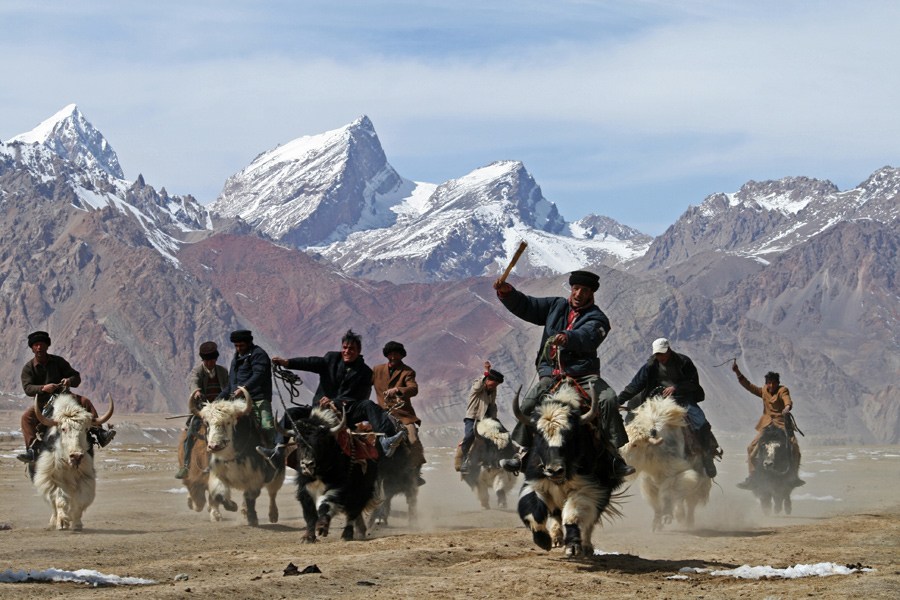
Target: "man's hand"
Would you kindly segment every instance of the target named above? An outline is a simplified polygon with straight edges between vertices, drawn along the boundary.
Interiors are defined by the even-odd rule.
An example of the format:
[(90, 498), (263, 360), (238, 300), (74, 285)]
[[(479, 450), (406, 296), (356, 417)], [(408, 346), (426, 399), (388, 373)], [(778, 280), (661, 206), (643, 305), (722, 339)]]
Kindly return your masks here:
[(675, 388), (674, 386), (671, 386), (664, 389), (662, 394), (664, 398), (670, 397), (674, 394)]
[(194, 400), (199, 400), (202, 398), (202, 394), (201, 390), (197, 389), (199, 390), (195, 390), (193, 394), (191, 399)]
[(504, 281), (502, 283), (499, 278), (493, 283), (493, 288), (497, 291), (502, 294), (506, 294), (510, 293), (513, 289), (511, 285)]
[(791, 407), (792, 406), (788, 405), (783, 409), (782, 413), (785, 417), (786, 416), (791, 412)]
[(45, 393), (54, 393), (57, 389), (59, 385), (60, 384), (46, 384), (41, 387), (41, 391)]
[(489, 361), (485, 361), (484, 366), (484, 371), (485, 373), (489, 372), (491, 368), (491, 364)]
[(319, 401), (319, 408), (329, 409), (336, 413), (340, 412), (334, 402), (330, 399), (326, 397), (322, 397)]
[(277, 365), (283, 367), (287, 367), (289, 361), (280, 357), (272, 357), (272, 362)]
[(389, 389), (385, 391), (385, 397), (390, 398), (392, 398), (400, 395), (400, 391), (398, 388), (394, 387)]
[(739, 377), (741, 374), (741, 372), (736, 362), (737, 361), (734, 361), (731, 368), (732, 368), (733, 372), (735, 372)]
[(552, 338), (551, 343), (556, 346), (565, 346), (567, 343), (567, 335), (564, 333), (558, 333)]

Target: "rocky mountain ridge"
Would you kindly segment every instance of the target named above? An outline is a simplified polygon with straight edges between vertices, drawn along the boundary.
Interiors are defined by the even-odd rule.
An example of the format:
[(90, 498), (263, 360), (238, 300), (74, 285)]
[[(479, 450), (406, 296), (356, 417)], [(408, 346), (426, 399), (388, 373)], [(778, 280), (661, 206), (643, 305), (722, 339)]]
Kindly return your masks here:
[[(611, 269), (606, 259), (559, 240), (648, 243), (639, 233), (594, 215), (566, 224), (521, 163), (503, 160), (441, 186), (401, 183), (413, 186), (396, 202), (357, 186), (360, 213), (381, 226), (367, 230), (362, 217), (340, 221), (340, 241), (317, 247), (317, 256), (257, 236), (241, 216), (213, 215), (190, 197), (172, 197), (139, 179), (131, 184), (112, 174), (111, 146), (97, 141), (73, 110), (66, 115), (77, 123), (38, 129), (57, 133), (0, 144), (0, 335), (12, 352), (0, 371), (0, 390), (16, 395), (20, 368), (29, 357), (24, 335), (38, 328), (51, 331), (53, 351), (68, 356), (86, 377), (81, 392), (96, 398), (110, 392), (125, 411), (183, 412), (187, 372), (196, 362), (196, 347), (208, 338), (221, 343), (224, 363), (231, 357), (228, 331), (248, 327), (271, 356), (318, 355), (337, 348), (341, 333), (350, 326), (364, 335), (364, 355), (371, 365), (381, 361), (379, 349), (389, 338), (404, 341), (423, 385), (418, 405), (428, 428), (459, 427), (466, 390), (488, 358), (514, 383), (529, 384), (541, 329), (513, 318), (494, 298), (490, 277), (514, 249), (513, 235), (531, 236), (522, 269), (511, 275), (512, 284), (533, 295), (566, 295), (565, 276), (545, 269), (558, 256), (592, 266), (602, 276), (597, 301), (613, 322), (613, 332), (601, 348), (604, 378), (620, 390), (647, 357), (650, 340), (664, 335), (697, 363), (708, 399), (703, 408), (719, 431), (744, 431), (759, 415), (759, 404), (738, 386), (724, 362), (734, 356), (754, 382), (768, 369), (778, 370), (793, 392), (801, 425), (816, 443), (897, 443), (900, 427), (896, 404), (900, 363), (897, 213), (898, 172), (886, 166), (853, 190), (841, 192), (830, 183), (802, 178), (748, 184), (735, 194), (712, 195), (699, 207), (693, 207), (653, 244), (647, 257)], [(409, 236), (378, 250), (399, 255), (396, 263), (365, 262), (348, 249), (331, 264), (326, 254), (343, 244), (360, 244), (376, 229)], [(414, 241), (432, 245), (433, 271), (401, 254)], [(388, 173), (375, 159), (342, 179), (348, 186), (365, 178), (358, 173)], [(393, 283), (390, 268), (406, 277), (433, 277), (433, 282)], [(501, 414), (509, 424), (510, 385), (501, 395)], [(352, 263), (372, 271), (368, 280), (348, 275)], [(72, 131), (85, 131), (84, 148), (68, 143)], [(444, 223), (417, 238), (428, 223)]]

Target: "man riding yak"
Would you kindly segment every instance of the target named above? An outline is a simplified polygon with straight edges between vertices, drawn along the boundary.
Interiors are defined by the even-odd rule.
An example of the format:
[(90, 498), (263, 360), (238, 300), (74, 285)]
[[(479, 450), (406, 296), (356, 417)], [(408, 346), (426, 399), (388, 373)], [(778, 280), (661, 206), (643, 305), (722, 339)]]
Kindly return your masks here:
[[(607, 454), (610, 471), (616, 477), (623, 477), (634, 473), (634, 468), (625, 463), (618, 451), (628, 440), (613, 389), (600, 377), (599, 346), (609, 333), (610, 323), (607, 317), (594, 302), (594, 294), (599, 288), (599, 275), (580, 269), (571, 273), (569, 279), (570, 293), (568, 298), (559, 297), (537, 298), (526, 295), (515, 289), (501, 277), (494, 282), (494, 287), (500, 300), (507, 309), (519, 318), (544, 327), (536, 361), (539, 380), (527, 393), (520, 408), (526, 417), (532, 414), (544, 398), (564, 380), (570, 377), (585, 394), (591, 394), (590, 403), (599, 405), (598, 431), (600, 444)], [(515, 458), (501, 460), (501, 467), (515, 473), (521, 469), (523, 458), (532, 444), (533, 433), (520, 422), (515, 427), (511, 438), (522, 448)]]
[(752, 489), (752, 482), (756, 466), (754, 458), (759, 440), (763, 430), (769, 425), (774, 425), (788, 432), (791, 441), (793, 465), (789, 472), (793, 480), (789, 482), (796, 488), (806, 483), (799, 478), (798, 473), (801, 457), (799, 445), (795, 436), (793, 427), (789, 427), (787, 422), (793, 406), (791, 396), (788, 388), (780, 384), (780, 374), (770, 371), (765, 374), (765, 386), (761, 388), (748, 381), (734, 361), (732, 368), (736, 375), (740, 384), (750, 393), (762, 399), (763, 403), (763, 413), (756, 426), (757, 434), (747, 449), (748, 453), (748, 465), (749, 475), (744, 481), (737, 484), (740, 489)]
[[(340, 351), (327, 352), (323, 357), (312, 356), (287, 359), (275, 357), (271, 360), (274, 364), (294, 370), (313, 372), (319, 374), (319, 384), (312, 401), (322, 408), (330, 409), (339, 414), (345, 414), (349, 425), (368, 420), (375, 432), (383, 434), (380, 438), (379, 449), (384, 456), (391, 456), (407, 434), (406, 427), (395, 433), (393, 424), (385, 410), (370, 399), (373, 383), (373, 371), (365, 362), (361, 353), (361, 337), (349, 329), (343, 337)], [(257, 451), (274, 463), (285, 461), (283, 437), (279, 432), (274, 449), (258, 447)], [(283, 430), (292, 429), (286, 414), (281, 423)]]
[[(63, 357), (47, 353), (52, 340), (46, 331), (34, 331), (27, 336), (27, 343), (34, 355), (23, 367), (21, 375), (22, 386), (26, 395), (33, 398), (37, 397), (37, 409), (44, 412), (48, 403), (56, 394), (80, 386), (81, 376)], [(34, 406), (30, 406), (22, 416), (21, 425), (26, 447), (25, 453), (17, 455), (17, 459), (26, 463), (32, 463), (36, 461), (41, 448), (41, 437), (46, 427), (40, 423)], [(88, 430), (100, 447), (105, 447), (116, 434), (115, 430), (104, 430), (97, 425)], [(90, 400), (82, 396), (74, 395), (75, 399), (97, 420), (98, 415)]]
[(705, 393), (699, 382), (699, 376), (696, 368), (690, 358), (685, 355), (673, 352), (667, 339), (659, 338), (652, 343), (652, 355), (618, 396), (618, 404), (632, 410), (640, 406), (655, 389), (661, 387), (663, 397), (671, 397), (681, 406), (687, 408), (687, 418), (696, 436), (700, 453), (707, 476), (713, 479), (718, 473), (713, 459), (722, 455), (710, 425), (698, 403), (705, 399)]

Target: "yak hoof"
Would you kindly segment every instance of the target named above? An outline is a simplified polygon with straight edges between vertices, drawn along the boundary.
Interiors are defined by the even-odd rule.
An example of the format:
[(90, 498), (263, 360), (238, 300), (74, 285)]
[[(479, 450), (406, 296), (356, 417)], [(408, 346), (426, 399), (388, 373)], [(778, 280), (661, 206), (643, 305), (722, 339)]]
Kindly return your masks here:
[(552, 547), (552, 541), (551, 537), (547, 531), (543, 530), (533, 530), (533, 540), (536, 545), (545, 551), (549, 551)]
[(226, 499), (222, 501), (223, 508), (228, 511), (232, 512), (236, 512), (238, 510), (238, 506), (234, 500)]
[(299, 543), (313, 543), (317, 542), (315, 533), (311, 532), (308, 532), (302, 536)]
[(581, 544), (573, 542), (573, 543), (568, 544), (565, 551), (565, 555), (568, 557), (577, 557), (584, 556), (585, 552)]
[(352, 524), (349, 524), (343, 529), (341, 537), (342, 541), (352, 541), (354, 538), (354, 529)]

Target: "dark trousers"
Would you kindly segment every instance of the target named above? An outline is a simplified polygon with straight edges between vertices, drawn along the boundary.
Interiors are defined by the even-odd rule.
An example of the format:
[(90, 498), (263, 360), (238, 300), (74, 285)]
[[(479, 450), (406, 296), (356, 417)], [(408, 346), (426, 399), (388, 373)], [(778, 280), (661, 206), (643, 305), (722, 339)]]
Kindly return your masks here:
[(475, 420), (471, 418), (464, 418), (464, 437), (461, 443), (461, 452), (464, 459), (467, 455), (474, 441), (474, 428)]

